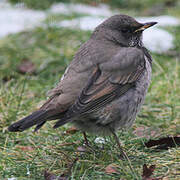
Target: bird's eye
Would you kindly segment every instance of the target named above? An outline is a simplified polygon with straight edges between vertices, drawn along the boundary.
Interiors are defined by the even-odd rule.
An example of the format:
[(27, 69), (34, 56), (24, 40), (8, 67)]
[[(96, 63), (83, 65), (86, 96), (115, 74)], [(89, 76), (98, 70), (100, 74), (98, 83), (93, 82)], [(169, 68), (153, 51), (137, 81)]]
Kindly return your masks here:
[(121, 32), (124, 33), (129, 33), (131, 31), (128, 29), (121, 29)]

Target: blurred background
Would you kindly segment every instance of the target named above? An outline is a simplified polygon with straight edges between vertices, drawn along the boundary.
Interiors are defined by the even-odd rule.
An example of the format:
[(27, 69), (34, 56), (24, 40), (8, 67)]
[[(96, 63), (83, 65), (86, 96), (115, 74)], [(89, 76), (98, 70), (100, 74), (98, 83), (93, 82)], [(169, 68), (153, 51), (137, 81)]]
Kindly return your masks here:
[[(50, 7), (53, 3), (61, 2), (66, 3), (81, 3), (89, 5), (96, 6), (101, 3), (107, 4), (113, 8), (120, 8), (127, 9), (132, 8), (132, 10), (137, 11), (142, 11), (139, 13), (147, 15), (157, 15), (161, 14), (166, 13), (168, 9), (175, 7), (177, 8), (178, 4), (178, 0), (43, 0), (43, 2), (42, 4), (42, 0), (8, 0), (12, 3), (22, 3), (22, 2), (30, 8), (41, 9), (46, 9)], [(156, 9), (156, 13), (155, 11)]]
[[(78, 154), (73, 154), (74, 150), (82, 141), (82, 137), (80, 132), (74, 135), (62, 135), (69, 127), (65, 126), (57, 130), (52, 129), (52, 122), (48, 123), (40, 130), (38, 135), (32, 134), (32, 129), (22, 133), (9, 133), (6, 128), (13, 122), (23, 117), (36, 109), (46, 100), (46, 92), (52, 88), (57, 84), (65, 69), (82, 43), (88, 40), (94, 28), (107, 18), (116, 14), (126, 14), (135, 17), (139, 22), (158, 21), (157, 25), (145, 31), (143, 40), (146, 47), (150, 50), (154, 60), (152, 82), (147, 95), (145, 103), (133, 127), (126, 133), (119, 133), (121, 139), (127, 149), (129, 148), (132, 156), (132, 166), (134, 170), (133, 174), (129, 169), (127, 163), (121, 163), (117, 156), (117, 149), (114, 145), (113, 140), (109, 140), (100, 154), (93, 155), (91, 154), (79, 157), (80, 161), (73, 172), (75, 178), (80, 179), (85, 176), (88, 179), (100, 178), (102, 174), (105, 179), (111, 179), (110, 176), (104, 173), (104, 168), (109, 164), (116, 163), (122, 179), (141, 179), (142, 167), (144, 163), (155, 164), (159, 167), (154, 176), (164, 175), (168, 172), (167, 178), (172, 179), (180, 179), (178, 154), (180, 153), (178, 149), (171, 149), (171, 151), (157, 152), (155, 153), (143, 146), (144, 141), (153, 138), (158, 138), (166, 136), (175, 136), (180, 134), (180, 103), (179, 99), (180, 95), (180, 0), (174, 0), (65, 0), (0, 0), (0, 179), (19, 178), (44, 179), (41, 172), (48, 168), (56, 174), (61, 174), (67, 169), (68, 165)], [(67, 155), (63, 155), (57, 147), (64, 142), (74, 144), (73, 146), (61, 147)], [(94, 146), (98, 146), (94, 142), (95, 137), (91, 135), (90, 140)], [(89, 163), (84, 163), (86, 159)], [(118, 174), (115, 178), (119, 179)], [(109, 154), (107, 152), (111, 150)]]

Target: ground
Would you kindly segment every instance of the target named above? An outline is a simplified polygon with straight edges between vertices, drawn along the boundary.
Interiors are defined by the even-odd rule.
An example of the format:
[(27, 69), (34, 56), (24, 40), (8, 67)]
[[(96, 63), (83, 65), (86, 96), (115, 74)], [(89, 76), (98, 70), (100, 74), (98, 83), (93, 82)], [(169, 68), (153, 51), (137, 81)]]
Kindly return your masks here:
[[(101, 180), (120, 179), (141, 179), (143, 164), (151, 165), (155, 164), (154, 177), (164, 176), (172, 180), (176, 180), (180, 179), (180, 149), (177, 147), (166, 150), (157, 150), (145, 147), (144, 143), (153, 138), (146, 134), (145, 137), (140, 137), (139, 134), (134, 132), (140, 127), (146, 127), (150, 135), (156, 134), (156, 139), (163, 137), (180, 135), (180, 102), (179, 98), (180, 92), (180, 26), (175, 28), (168, 28), (168, 31), (173, 33), (176, 38), (175, 43), (177, 48), (163, 55), (152, 54), (154, 60), (152, 82), (147, 95), (145, 103), (133, 127), (127, 131), (117, 133), (125, 150), (129, 157), (129, 161), (119, 159), (119, 151), (117, 145), (112, 137), (106, 137), (104, 147), (100, 144), (95, 143), (96, 136), (88, 135), (88, 138), (95, 151), (81, 153), (76, 150), (83, 145), (83, 137), (81, 132), (74, 133), (67, 131), (70, 127), (70, 124), (54, 130), (52, 127), (54, 122), (47, 123), (38, 133), (33, 133), (33, 128), (21, 133), (11, 133), (7, 131), (7, 126), (32, 112), (46, 100), (46, 92), (55, 86), (63, 73), (66, 67), (72, 59), (74, 54), (81, 44), (87, 40), (90, 36), (90, 32), (52, 27), (48, 26), (48, 18), (46, 28), (38, 27), (33, 30), (11, 35), (0, 40), (0, 134), (0, 175), (1, 179), (6, 179), (12, 177), (18, 177), (18, 179), (44, 179), (43, 172), (46, 170), (58, 176), (67, 172), (71, 163), (78, 157), (78, 159), (72, 168), (71, 179), (82, 179), (86, 180), (95, 179)], [(26, 74), (24, 75), (19, 72), (19, 67), (24, 59), (31, 61), (35, 64), (35, 72), (30, 75)], [(116, 168), (116, 173), (107, 173), (106, 167), (111, 164)], [(71, 18), (67, 16), (59, 16), (60, 19)]]

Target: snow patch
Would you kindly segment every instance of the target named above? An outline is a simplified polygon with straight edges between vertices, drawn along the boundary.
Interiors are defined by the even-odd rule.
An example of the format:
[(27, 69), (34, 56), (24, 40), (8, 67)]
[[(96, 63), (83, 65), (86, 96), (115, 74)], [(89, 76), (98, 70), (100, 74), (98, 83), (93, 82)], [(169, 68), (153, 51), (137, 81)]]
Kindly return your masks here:
[(114, 10), (114, 12), (110, 10), (109, 6), (105, 5), (106, 4), (101, 4), (95, 7), (88, 5), (80, 4), (66, 3), (68, 4), (64, 3), (57, 3), (51, 6), (53, 7), (50, 8), (50, 12), (55, 13), (67, 14), (78, 13), (93, 15), (98, 16), (106, 16), (106, 17), (111, 16), (116, 13), (115, 12)]
[(46, 17), (46, 16), (45, 12), (41, 11), (33, 10), (26, 9), (19, 5), (20, 6), (12, 6), (5, 1), (1, 1), (0, 6), (0, 24), (1, 28), (0, 29), (0, 37), (3, 37), (11, 33), (17, 33), (29, 28), (32, 28), (38, 25), (40, 25), (40, 21), (41, 23)]
[(169, 50), (170, 49), (174, 48), (174, 43), (173, 45), (174, 38), (170, 33), (162, 29), (156, 28), (152, 28), (145, 31), (144, 30), (143, 41), (144, 45), (148, 48), (147, 49), (153, 52), (159, 53), (163, 53)]
[(59, 27), (64, 27), (79, 28), (82, 30), (90, 30), (92, 31), (100, 24), (105, 20), (105, 18), (97, 17), (90, 16), (86, 16), (86, 17), (77, 18), (72, 20), (65, 20), (56, 24)]
[(153, 21), (158, 22), (157, 26), (178, 26), (180, 23), (179, 19), (176, 18), (171, 16), (163, 15), (165, 16), (150, 17), (137, 17), (136, 20), (143, 23), (144, 22), (151, 22)]
[(101, 137), (97, 137), (94, 141), (95, 143), (100, 144), (105, 144), (105, 139)]

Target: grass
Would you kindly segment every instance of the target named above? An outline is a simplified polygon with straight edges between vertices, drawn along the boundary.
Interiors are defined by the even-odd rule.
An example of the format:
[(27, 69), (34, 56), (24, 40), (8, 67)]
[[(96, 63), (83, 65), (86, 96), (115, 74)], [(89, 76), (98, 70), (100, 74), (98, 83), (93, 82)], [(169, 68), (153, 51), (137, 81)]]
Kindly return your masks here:
[[(77, 152), (77, 148), (83, 144), (83, 138), (81, 132), (71, 134), (65, 132), (71, 125), (67, 125), (55, 130), (52, 127), (53, 123), (48, 123), (37, 133), (33, 133), (31, 129), (21, 133), (8, 133), (7, 126), (32, 112), (46, 100), (46, 92), (52, 88), (58, 81), (63, 73), (66, 66), (72, 59), (74, 54), (81, 44), (89, 38), (90, 32), (51, 27), (46, 28), (38, 27), (32, 31), (24, 32), (12, 35), (0, 40), (0, 139), (0, 179), (6, 179), (12, 177), (18, 177), (18, 180), (25, 179), (35, 179), (39, 180), (43, 179), (43, 171), (47, 170), (57, 175), (66, 174), (72, 161), (78, 157), (77, 161), (74, 165), (72, 171), (71, 179), (78, 179), (90, 180), (95, 178), (99, 180), (122, 179), (141, 179), (143, 163), (149, 165), (155, 164), (156, 168), (154, 173), (154, 177), (164, 176), (169, 179), (176, 180), (180, 179), (180, 150), (178, 147), (159, 151), (143, 146), (149, 137), (139, 137), (132, 132), (140, 126), (146, 126), (150, 130), (158, 130), (158, 138), (170, 135), (176, 135), (180, 134), (180, 103), (179, 99), (180, 89), (180, 58), (178, 53), (180, 50), (180, 37), (179, 33), (180, 27), (173, 29), (169, 29), (176, 37), (176, 46), (174, 55), (161, 55), (153, 54), (154, 61), (152, 82), (147, 95), (145, 103), (133, 127), (128, 132), (119, 132), (118, 135), (130, 159), (133, 170), (130, 170), (129, 162), (119, 159), (119, 151), (113, 138), (111, 137), (106, 137), (106, 143), (103, 148), (94, 142), (97, 137), (89, 135), (88, 137), (95, 152), (83, 153)], [(22, 75), (17, 72), (17, 67), (23, 59), (30, 59), (36, 66), (36, 75)], [(113, 174), (109, 174), (105, 173), (105, 169), (110, 163), (117, 167), (117, 173)]]

